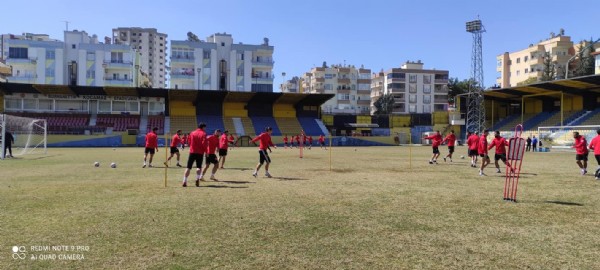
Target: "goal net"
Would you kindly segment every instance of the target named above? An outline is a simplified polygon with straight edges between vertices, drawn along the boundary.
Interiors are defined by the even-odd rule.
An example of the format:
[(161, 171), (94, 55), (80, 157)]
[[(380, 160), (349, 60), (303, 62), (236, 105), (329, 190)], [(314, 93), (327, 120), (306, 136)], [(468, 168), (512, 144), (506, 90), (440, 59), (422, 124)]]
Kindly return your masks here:
[(1, 143), (0, 154), (1, 159), (12, 156), (20, 156), (28, 154), (47, 154), (47, 123), (45, 119), (37, 119), (4, 114), (0, 114), (0, 139)]
[(588, 142), (597, 135), (596, 131), (600, 129), (600, 125), (586, 125), (584, 126), (556, 126), (538, 127), (538, 131), (537, 134), (530, 134), (530, 132), (524, 133), (525, 136), (529, 136), (536, 135), (544, 143), (543, 147), (549, 147), (557, 149), (571, 149), (574, 142), (573, 133), (578, 131), (580, 135), (585, 137)]

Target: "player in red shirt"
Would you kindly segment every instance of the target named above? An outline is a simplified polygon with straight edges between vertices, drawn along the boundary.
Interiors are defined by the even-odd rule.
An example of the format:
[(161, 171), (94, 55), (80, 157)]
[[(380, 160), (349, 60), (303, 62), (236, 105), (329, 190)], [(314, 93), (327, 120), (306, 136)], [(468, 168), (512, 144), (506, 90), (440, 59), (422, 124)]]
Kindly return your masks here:
[(188, 135), (187, 134), (183, 134), (181, 137), (181, 146), (182, 150), (185, 149), (185, 145), (186, 145), (188, 139)]
[(309, 149), (313, 148), (312, 147), (313, 140), (312, 136), (308, 136)]
[(229, 144), (231, 144), (231, 147), (232, 149), (235, 148), (235, 138), (233, 134), (230, 134), (229, 137), (229, 142), (230, 140)]
[(484, 172), (484, 168), (490, 163), (490, 159), (488, 153), (488, 144), (487, 137), (489, 133), (489, 131), (488, 130), (484, 130), (482, 135), (480, 136), (478, 144), (478, 153), (481, 158), (482, 156), (481, 168), (480, 166), (479, 175), (481, 176), (485, 176)]
[(451, 130), (449, 134), (445, 137), (442, 143), (447, 143), (449, 153), (444, 157), (444, 162), (446, 162), (446, 159), (449, 158), (451, 163), (452, 161), (452, 156), (454, 152), (455, 149), (456, 135), (455, 135), (453, 130)]
[(215, 153), (217, 148), (218, 148), (220, 143), (219, 138), (221, 134), (221, 130), (216, 128), (213, 135), (209, 135), (206, 140), (207, 141), (206, 164), (200, 176), (200, 180), (203, 181), (203, 175), (205, 175), (210, 165), (213, 164), (212, 172), (210, 178), (211, 180), (218, 181), (215, 177), (215, 173), (217, 172), (219, 166), (219, 162)]
[(288, 145), (288, 139), (287, 134), (286, 135), (285, 134), (283, 139), (284, 145), (284, 149), (287, 149)]
[(143, 167), (141, 168), (145, 168), (147, 166), (147, 162), (146, 164), (148, 154), (150, 154), (150, 156), (148, 164), (149, 167), (153, 167), (152, 165), (153, 157), (156, 151), (157, 153), (158, 151), (158, 138), (156, 133), (158, 129), (158, 128), (154, 127), (151, 132), (148, 133), (145, 138), (145, 151)]
[(467, 143), (469, 151), (469, 157), (471, 157), (471, 167), (476, 167), (478, 154), (478, 149), (479, 139), (478, 132), (474, 132), (474, 133), (469, 132), (470, 136), (469, 134), (467, 138)]
[(598, 168), (595, 173), (595, 179), (598, 180), (600, 179), (600, 129), (598, 130), (597, 131), (597, 136), (592, 139), (589, 145), (589, 149), (594, 151), (595, 158), (598, 164)]
[(219, 156), (219, 160), (220, 168), (224, 170), (224, 165), (225, 161), (228, 151), (228, 144), (233, 143), (233, 139), (229, 139), (232, 137), (228, 137), (228, 130), (224, 130), (219, 140), (219, 152), (218, 150)]
[(175, 136), (174, 134), (171, 141), (170, 150), (170, 155), (167, 160), (164, 163), (165, 166), (168, 167), (168, 163), (175, 154), (177, 158), (177, 162), (176, 166), (178, 167), (182, 167), (180, 164), (180, 153), (178, 147), (181, 144), (183, 144), (183, 139), (181, 139), (181, 130), (177, 130)]
[(576, 161), (581, 170), (581, 174), (584, 175), (587, 173), (587, 166), (588, 156), (589, 152), (587, 148), (587, 142), (585, 138), (585, 137), (580, 135), (579, 132), (573, 132), (573, 136), (575, 141), (573, 146), (576, 150)]
[(324, 146), (326, 151), (327, 147), (325, 145), (325, 140), (324, 135), (320, 135), (318, 140), (320, 144), (322, 149), (323, 149)]
[(440, 156), (439, 147), (440, 146), (442, 141), (442, 137), (438, 129), (434, 135), (424, 137), (424, 139), (427, 139), (432, 140), (432, 146), (433, 152), (432, 157), (429, 162), (429, 164), (437, 164), (437, 158)]
[(300, 136), (298, 135), (297, 134), (295, 138), (297, 145), (297, 147), (300, 148)]
[(501, 137), (500, 133), (499, 131), (495, 131), (495, 136), (491, 143), (489, 144), (488, 149), (489, 150), (493, 148), (494, 147), (496, 147), (495, 152), (495, 166), (497, 169), (497, 173), (501, 173), (501, 172), (498, 161), (501, 160), (506, 166), (506, 147), (508, 147), (508, 143), (505, 138)]
[(272, 147), (277, 148), (272, 142), (271, 138), (272, 128), (270, 127), (266, 127), (264, 132), (252, 139), (252, 142), (260, 141), (259, 148), (259, 162), (257, 165), (255, 170), (252, 175), (255, 177), (257, 177), (258, 172), (262, 165), (262, 164), (266, 162), (265, 169), (265, 176), (269, 178), (273, 177), (269, 174), (269, 164), (272, 162), (267, 152), (267, 148), (270, 150), (269, 146), (274, 146)]
[(186, 169), (184, 174), (183, 183), (183, 187), (187, 187), (187, 179), (189, 175), (194, 163), (196, 163), (196, 185), (198, 188), (199, 184), (203, 158), (205, 153), (207, 149), (206, 134), (204, 130), (207, 125), (201, 122), (196, 130), (191, 133), (188, 137), (190, 143), (189, 146), (189, 155)]

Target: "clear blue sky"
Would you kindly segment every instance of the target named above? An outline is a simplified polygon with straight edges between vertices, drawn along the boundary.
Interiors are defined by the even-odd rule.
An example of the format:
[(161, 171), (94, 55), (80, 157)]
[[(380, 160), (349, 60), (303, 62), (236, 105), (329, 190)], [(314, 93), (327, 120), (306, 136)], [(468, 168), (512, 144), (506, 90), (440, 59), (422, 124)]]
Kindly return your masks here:
[(281, 73), (285, 71), (287, 80), (325, 62), (329, 64), (344, 63), (370, 68), (373, 72), (398, 67), (407, 60), (422, 60), (426, 68), (445, 69), (450, 71), (450, 77), (469, 78), (472, 37), (465, 30), (465, 22), (480, 16), (487, 31), (483, 38), (485, 86), (493, 85), (497, 76), (495, 69), (496, 55), (509, 51), (519, 50), (548, 37), (550, 32), (558, 33), (561, 27), (575, 42), (592, 37), (600, 37), (595, 16), (598, 0), (561, 1), (521, 0), (487, 1), (477, 0), (452, 1), (448, 0), (409, 1), (405, 0), (392, 1), (314, 0), (292, 1), (279, 0), (147, 1), (108, 0), (100, 1), (68, 0), (63, 1), (41, 0), (5, 1), (1, 4), (0, 33), (20, 34), (26, 32), (49, 34), (53, 38), (63, 40), (64, 20), (70, 21), (70, 29), (85, 30), (89, 35), (96, 34), (101, 38), (111, 35), (112, 28), (134, 26), (155, 28), (169, 35), (169, 40), (184, 40), (189, 30), (203, 39), (216, 32), (232, 33), (235, 43), (260, 44), (265, 36), (275, 48), (275, 89), (282, 81)]

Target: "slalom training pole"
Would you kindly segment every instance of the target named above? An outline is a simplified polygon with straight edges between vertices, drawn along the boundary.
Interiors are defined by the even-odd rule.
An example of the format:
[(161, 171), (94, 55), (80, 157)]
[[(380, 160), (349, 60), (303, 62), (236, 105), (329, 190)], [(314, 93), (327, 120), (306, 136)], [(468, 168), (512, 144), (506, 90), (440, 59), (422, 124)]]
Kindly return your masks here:
[(330, 171), (332, 171), (332, 136), (330, 132), (329, 137), (329, 163)]
[[(170, 134), (166, 133), (165, 134), (165, 160), (169, 159), (168, 158), (168, 139)], [(165, 166), (164, 173), (164, 187), (166, 188), (167, 186), (168, 170), (167, 166)]]

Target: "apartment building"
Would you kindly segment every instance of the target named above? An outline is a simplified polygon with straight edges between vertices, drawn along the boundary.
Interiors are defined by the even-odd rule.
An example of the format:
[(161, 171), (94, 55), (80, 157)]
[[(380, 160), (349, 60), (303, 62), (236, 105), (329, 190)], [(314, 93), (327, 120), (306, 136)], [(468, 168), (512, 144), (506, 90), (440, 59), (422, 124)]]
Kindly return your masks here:
[[(392, 113), (397, 114), (430, 113), (437, 111), (448, 111), (448, 80), (449, 72), (446, 70), (424, 69), (424, 64), (420, 61), (413, 62), (408, 61), (399, 68), (393, 68), (385, 72), (381, 72), (373, 75), (371, 87), (371, 108), (374, 107), (374, 103), (380, 95), (392, 94), (395, 101)], [(376, 110), (372, 108), (372, 111)]]
[(254, 92), (273, 92), (273, 83), (274, 79), (273, 70), (274, 63), (273, 58), (274, 47), (269, 45), (269, 41), (266, 37), (261, 45), (252, 45), (240, 43), (235, 44), (231, 35), (224, 33), (217, 33), (210, 36), (204, 41), (187, 41), (175, 40), (171, 41), (171, 48), (170, 63), (171, 67), (170, 78), (170, 89), (239, 91)]
[(126, 45), (105, 44), (99, 42), (96, 35), (90, 36), (84, 31), (64, 31), (64, 41), (50, 39), (47, 35), (2, 35), (2, 54), (5, 59), (6, 64), (12, 67), (12, 74), (6, 78), (9, 82), (22, 83), (92, 86), (125, 86), (132, 87), (137, 85), (135, 80), (139, 78), (135, 62), (139, 57), (132, 48)]
[(317, 67), (304, 74), (302, 77), (301, 87), (305, 93), (328, 93), (335, 94), (335, 97), (329, 100), (322, 105), (322, 112), (329, 114), (370, 114), (371, 92), (371, 70), (363, 67), (357, 68), (352, 65), (333, 65), (330, 67)]
[(565, 36), (563, 31), (557, 35), (553, 34), (547, 39), (535, 44), (530, 44), (527, 48), (514, 52), (506, 52), (497, 56), (497, 73), (498, 71), (497, 84), (501, 87), (513, 87), (529, 79), (537, 81), (542, 75), (544, 68), (544, 56), (548, 51), (556, 68), (557, 76), (564, 77), (564, 73), (566, 69), (566, 63), (577, 51), (576, 47), (569, 36)]
[(300, 93), (301, 89), (300, 87), (301, 81), (301, 79), (299, 77), (295, 76), (291, 79), (283, 82), (280, 88), (282, 93)]
[(139, 68), (142, 73), (147, 74), (151, 82), (153, 88), (167, 88), (167, 71), (166, 67), (167, 53), (167, 34), (160, 33), (154, 28), (126, 27), (120, 27), (112, 30), (112, 39), (114, 44), (126, 45), (130, 46), (140, 54)]

